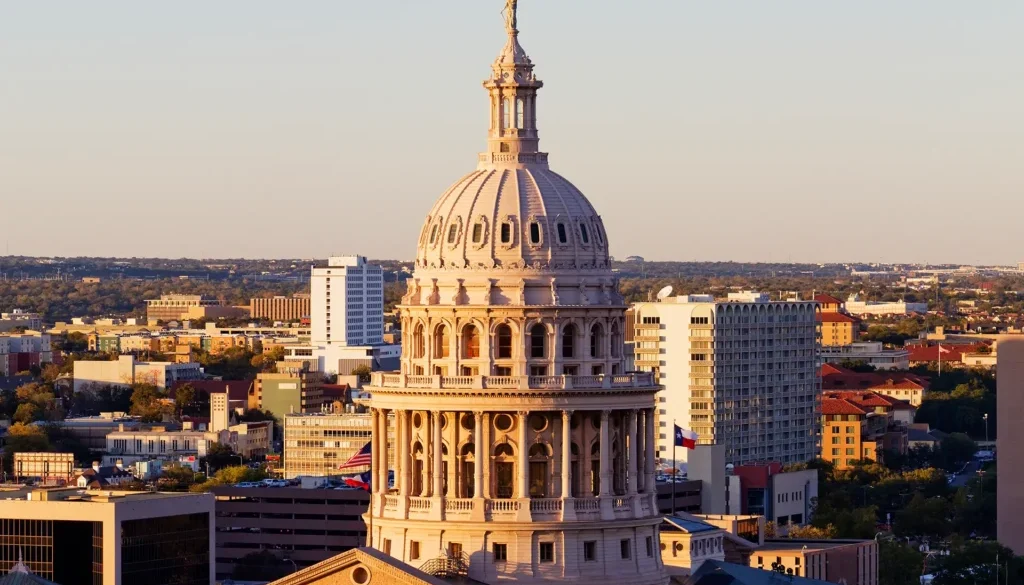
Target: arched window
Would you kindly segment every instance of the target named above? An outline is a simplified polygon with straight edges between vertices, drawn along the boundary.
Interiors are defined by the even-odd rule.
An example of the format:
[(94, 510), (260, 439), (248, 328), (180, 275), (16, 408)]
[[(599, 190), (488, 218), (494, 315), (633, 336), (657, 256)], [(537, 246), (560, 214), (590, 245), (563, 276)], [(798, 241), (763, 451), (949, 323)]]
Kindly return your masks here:
[(509, 129), (510, 125), (511, 107), (510, 100), (506, 98), (503, 101), (503, 121), (502, 130)]
[(514, 464), (514, 452), (510, 445), (504, 443), (496, 446), (494, 450), (494, 464), (492, 476), (493, 494), (499, 498), (512, 498), (514, 491), (514, 479), (515, 475)]
[(501, 359), (512, 359), (512, 331), (510, 325), (502, 324), (495, 329), (496, 345), (496, 358)]
[(525, 115), (524, 100), (521, 98), (517, 99), (516, 112), (516, 127), (521, 130), (525, 128)]
[(548, 497), (549, 483), (549, 451), (546, 445), (538, 443), (530, 447), (529, 452), (529, 487), (530, 497), (537, 497), (539, 498)]
[(462, 332), (462, 336), (463, 358), (470, 359), (480, 358), (480, 337), (479, 332), (476, 326), (470, 324), (465, 326)]
[(424, 328), (423, 324), (417, 324), (414, 329), (413, 338), (413, 358), (423, 358), (425, 354), (425, 345)]
[(596, 323), (591, 327), (590, 338), (590, 354), (591, 358), (603, 357), (603, 345), (604, 341), (603, 336), (603, 329), (600, 324)]
[(562, 358), (575, 358), (575, 340), (577, 332), (575, 325), (569, 324), (563, 329), (562, 336)]
[(433, 356), (435, 359), (442, 358), (448, 358), (450, 355), (450, 334), (447, 326), (442, 324), (437, 327), (434, 332), (433, 347)]
[(530, 225), (530, 240), (532, 244), (539, 244), (541, 241), (541, 230), (539, 222), (532, 222)]
[(530, 331), (530, 358), (544, 358), (546, 355), (546, 344), (547, 328), (542, 324), (535, 324)]

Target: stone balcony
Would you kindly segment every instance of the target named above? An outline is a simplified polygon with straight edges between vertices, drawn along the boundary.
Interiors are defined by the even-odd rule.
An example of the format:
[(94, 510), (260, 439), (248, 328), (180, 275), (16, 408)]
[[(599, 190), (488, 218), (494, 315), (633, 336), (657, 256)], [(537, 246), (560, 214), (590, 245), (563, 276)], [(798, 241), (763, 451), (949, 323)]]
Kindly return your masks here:
[(603, 496), (579, 498), (536, 498), (514, 499), (488, 498), (456, 498), (408, 497), (395, 494), (380, 494), (373, 497), (374, 516), (387, 519), (468, 522), (564, 522), (568, 521), (587, 522), (648, 518), (657, 514), (653, 500), (654, 494), (639, 493), (634, 495)]

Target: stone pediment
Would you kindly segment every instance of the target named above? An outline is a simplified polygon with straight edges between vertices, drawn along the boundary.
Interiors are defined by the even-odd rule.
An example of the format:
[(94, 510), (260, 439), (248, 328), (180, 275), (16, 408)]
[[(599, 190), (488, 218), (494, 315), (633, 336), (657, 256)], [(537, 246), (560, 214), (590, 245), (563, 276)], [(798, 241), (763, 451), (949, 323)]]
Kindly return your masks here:
[(370, 548), (360, 548), (351, 550), (273, 582), (271, 585), (383, 585), (387, 584), (404, 585), (450, 585), (448, 582), (438, 579), (388, 555)]

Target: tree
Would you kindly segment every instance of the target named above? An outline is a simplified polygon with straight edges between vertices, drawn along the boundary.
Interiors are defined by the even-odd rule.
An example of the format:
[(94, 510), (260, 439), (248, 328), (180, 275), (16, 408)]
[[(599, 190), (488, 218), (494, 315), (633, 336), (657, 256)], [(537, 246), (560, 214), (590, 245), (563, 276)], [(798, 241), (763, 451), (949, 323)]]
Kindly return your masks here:
[(943, 438), (940, 443), (941, 452), (948, 462), (954, 466), (969, 461), (977, 451), (977, 444), (965, 434), (961, 433), (953, 433)]
[(204, 467), (208, 464), (212, 470), (218, 470), (234, 463), (239, 463), (239, 457), (228, 444), (214, 443), (207, 449), (207, 455), (200, 460), (200, 467)]
[(943, 498), (925, 498), (921, 493), (917, 493), (905, 508), (897, 513), (895, 518), (894, 533), (899, 537), (910, 537), (916, 540), (938, 540), (949, 536), (952, 532), (952, 525), (951, 518), (952, 508), (949, 502)]
[(141, 417), (142, 422), (158, 422), (162, 421), (167, 409), (163, 402), (161, 402), (162, 397), (159, 391), (155, 385), (146, 383), (137, 383), (132, 385), (132, 391), (130, 400), (131, 404), (130, 414)]
[(6, 470), (10, 471), (13, 463), (13, 454), (20, 452), (44, 452), (50, 449), (49, 440), (44, 430), (36, 425), (28, 425), (18, 422), (9, 427), (4, 450), (4, 465)]
[(184, 384), (175, 389), (175, 404), (179, 418), (181, 417), (185, 410), (192, 406), (196, 399), (196, 388), (190, 384)]
[(32, 403), (23, 403), (18, 406), (13, 418), (15, 422), (27, 424), (37, 421), (42, 420), (42, 412), (38, 406)]
[[(1004, 583), (1008, 576), (1012, 576), (1012, 583), (1021, 584), (1021, 560), (1009, 549), (995, 542), (989, 541), (968, 541), (962, 546), (950, 551), (949, 555), (940, 556), (934, 573), (935, 577), (932, 585), (954, 585), (992, 583)], [(999, 565), (994, 564), (999, 560)]]
[(897, 541), (889, 540), (884, 540), (879, 543), (878, 560), (879, 570), (879, 585), (904, 585), (918, 582), (924, 563), (924, 555), (914, 548)]
[(370, 367), (364, 364), (360, 364), (351, 370), (351, 375), (358, 376), (359, 380), (363, 383), (369, 383), (371, 379), (371, 375), (372, 371)]

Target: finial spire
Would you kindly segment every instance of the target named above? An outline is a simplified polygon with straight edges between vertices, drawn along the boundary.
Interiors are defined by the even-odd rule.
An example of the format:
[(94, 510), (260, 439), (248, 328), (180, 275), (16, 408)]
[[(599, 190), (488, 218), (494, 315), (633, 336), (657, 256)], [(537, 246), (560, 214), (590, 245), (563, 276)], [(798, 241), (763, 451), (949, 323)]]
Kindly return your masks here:
[(517, 21), (517, 6), (518, 0), (506, 0), (505, 18), (506, 22), (506, 30), (510, 36), (514, 36), (518, 34)]

